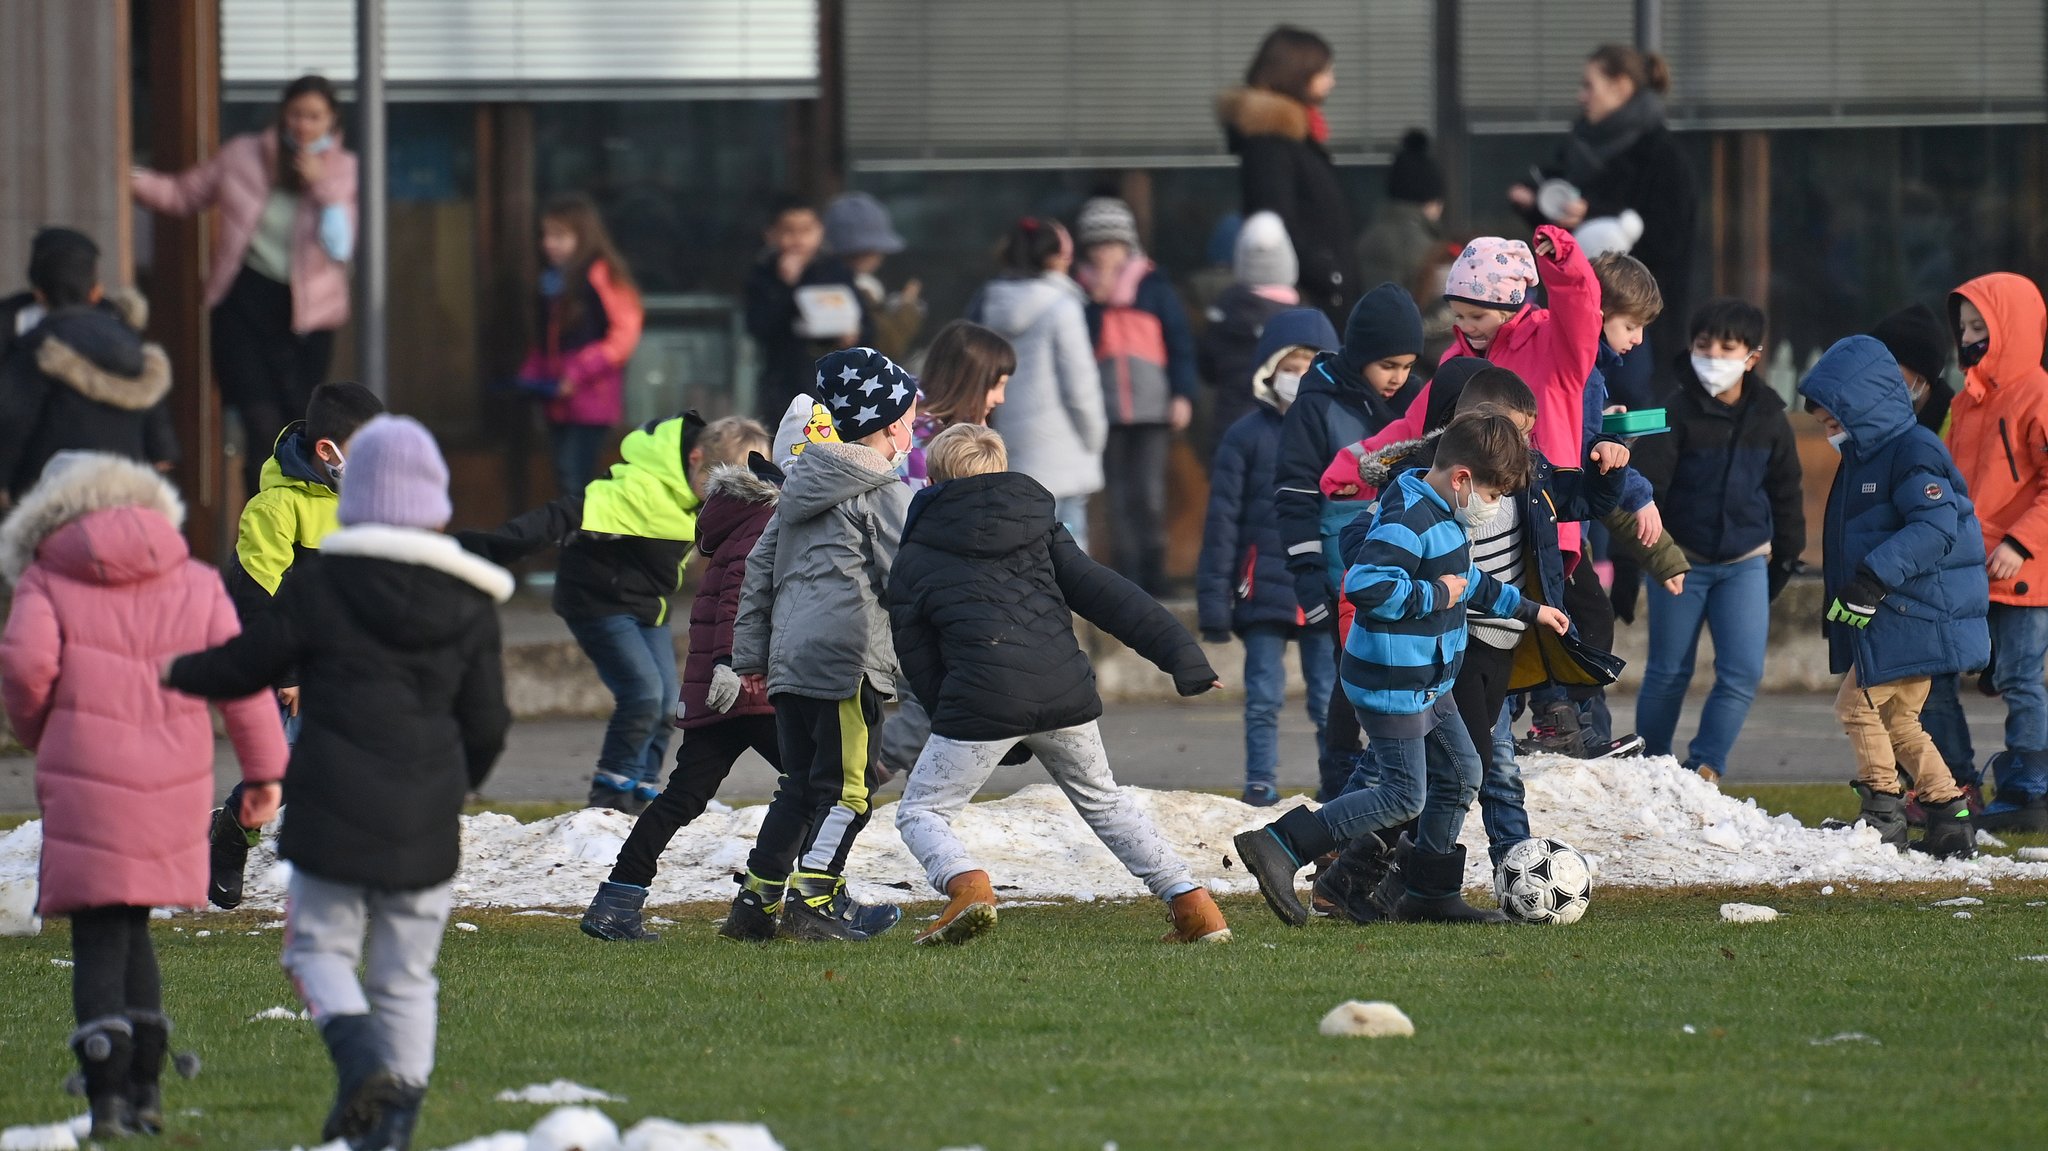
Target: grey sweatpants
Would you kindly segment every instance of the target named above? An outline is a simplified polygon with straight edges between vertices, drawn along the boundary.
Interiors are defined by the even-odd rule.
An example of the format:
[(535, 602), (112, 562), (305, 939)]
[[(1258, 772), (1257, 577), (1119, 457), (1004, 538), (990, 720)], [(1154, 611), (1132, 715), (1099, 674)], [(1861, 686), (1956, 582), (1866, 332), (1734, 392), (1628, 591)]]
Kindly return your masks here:
[(1102, 843), (1155, 894), (1167, 900), (1199, 886), (1186, 864), (1163, 838), (1152, 820), (1120, 791), (1110, 771), (1096, 722), (1012, 739), (980, 742), (957, 741), (935, 734), (930, 737), (899, 802), (896, 823), (906, 845), (925, 870), (930, 884), (942, 894), (955, 876), (985, 868), (973, 859), (950, 827), (952, 819), (969, 803), (1007, 752), (1020, 742), (1032, 751)]
[[(386, 1067), (404, 1081), (425, 1086), (433, 1067), (436, 1038), (438, 981), (433, 973), (452, 904), (452, 883), (410, 891), (388, 891), (329, 881), (295, 870), (290, 881), (282, 963), (316, 1023), (338, 1015), (371, 1014), (382, 1044)], [(366, 930), (368, 938), (366, 971), (359, 983), (356, 967), (364, 959)]]

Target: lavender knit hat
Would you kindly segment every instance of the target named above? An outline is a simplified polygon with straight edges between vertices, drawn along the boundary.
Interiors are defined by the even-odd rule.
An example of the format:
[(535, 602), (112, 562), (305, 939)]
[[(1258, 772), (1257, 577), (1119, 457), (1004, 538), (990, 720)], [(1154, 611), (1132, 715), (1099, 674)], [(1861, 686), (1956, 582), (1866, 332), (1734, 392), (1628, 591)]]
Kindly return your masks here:
[(447, 465), (431, 433), (414, 418), (387, 414), (375, 417), (359, 429), (346, 445), (346, 461), (338, 504), (338, 519), (342, 525), (377, 524), (434, 530), (444, 528), (452, 516)]
[(1479, 237), (1466, 246), (1449, 271), (1445, 292), (1446, 299), (1506, 310), (1518, 310), (1527, 300), (1529, 291), (1539, 282), (1533, 253), (1525, 242), (1497, 237)]

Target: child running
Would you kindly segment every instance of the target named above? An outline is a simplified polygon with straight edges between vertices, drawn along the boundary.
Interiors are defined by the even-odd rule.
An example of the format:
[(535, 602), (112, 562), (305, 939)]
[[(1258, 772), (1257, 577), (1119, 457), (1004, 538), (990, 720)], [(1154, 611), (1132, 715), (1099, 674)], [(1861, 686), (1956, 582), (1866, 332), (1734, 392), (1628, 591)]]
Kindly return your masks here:
[(1021, 745), (1039, 759), (1105, 846), (1171, 910), (1170, 942), (1224, 942), (1231, 936), (1219, 909), (1150, 819), (1121, 792), (1112, 777), (1096, 723), (1103, 710), (1090, 663), (1073, 636), (1072, 611), (1121, 639), (1173, 677), (1178, 693), (1189, 697), (1220, 686), (1199, 645), (1163, 607), (1131, 582), (1092, 562), (1057, 522), (1053, 497), (1028, 476), (1009, 472), (1003, 441), (994, 431), (962, 424), (940, 434), (927, 449), (933, 486), (913, 501), (889, 587), (890, 614), (905, 676), (931, 705), (933, 733), (898, 806), (897, 827), (934, 888), (950, 897), (944, 913), (916, 939), (919, 944), (962, 943), (996, 924), (996, 900), (989, 875), (951, 831), (951, 819), (973, 798), (995, 767)]

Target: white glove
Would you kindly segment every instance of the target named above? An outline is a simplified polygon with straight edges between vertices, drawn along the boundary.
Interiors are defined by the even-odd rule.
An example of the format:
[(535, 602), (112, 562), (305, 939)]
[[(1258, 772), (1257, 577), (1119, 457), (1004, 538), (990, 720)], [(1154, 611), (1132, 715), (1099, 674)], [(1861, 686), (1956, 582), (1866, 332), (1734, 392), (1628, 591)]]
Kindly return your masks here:
[(714, 710), (721, 713), (728, 712), (737, 701), (741, 692), (741, 678), (729, 665), (719, 664), (714, 667), (711, 681), (707, 691), (707, 703)]

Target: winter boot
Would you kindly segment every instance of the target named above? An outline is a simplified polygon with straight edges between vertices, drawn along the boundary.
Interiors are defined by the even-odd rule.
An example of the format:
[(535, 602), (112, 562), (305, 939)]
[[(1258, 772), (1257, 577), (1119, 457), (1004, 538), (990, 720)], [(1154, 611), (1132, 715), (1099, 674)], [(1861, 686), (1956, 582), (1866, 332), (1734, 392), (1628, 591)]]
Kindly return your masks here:
[[(133, 1053), (129, 1076), (128, 1094), (135, 1128), (146, 1134), (160, 1134), (163, 1128), (160, 1080), (169, 1052), (170, 1020), (159, 1012), (128, 1012), (128, 1018), (133, 1032)], [(182, 1052), (172, 1061), (181, 1077), (191, 1079), (198, 1073), (199, 1061), (196, 1053)]]
[(1427, 853), (1411, 843), (1401, 864), (1406, 877), (1406, 892), (1395, 907), (1395, 917), (1404, 921), (1452, 923), (1503, 924), (1511, 922), (1503, 911), (1477, 908), (1465, 902), (1461, 893), (1467, 852), (1461, 843), (1447, 853)]
[(1903, 795), (1878, 792), (1859, 781), (1851, 786), (1863, 800), (1859, 817), (1861, 821), (1878, 832), (1882, 842), (1904, 853), (1908, 843), (1908, 826), (1905, 820)]
[(407, 1083), (393, 1078), (380, 1085), (378, 1103), (378, 1117), (375, 1123), (365, 1134), (350, 1140), (351, 1151), (409, 1151), (414, 1131), (418, 1122), (426, 1087)]
[(1972, 814), (1967, 795), (1962, 795), (1945, 803), (1926, 805), (1926, 833), (1920, 841), (1912, 845), (1914, 849), (1939, 858), (1967, 859), (1975, 855), (1975, 832), (1972, 821)]
[(239, 785), (230, 795), (226, 804), (212, 813), (209, 829), (209, 901), (219, 908), (230, 910), (237, 908), (243, 900), (245, 870), (248, 853), (260, 836), (260, 830), (242, 828), (237, 817), (241, 790)]
[(1241, 802), (1253, 807), (1269, 807), (1279, 803), (1280, 795), (1276, 786), (1267, 782), (1255, 782), (1246, 784), (1240, 797)]
[(1393, 854), (1378, 835), (1366, 832), (1341, 848), (1334, 864), (1312, 884), (1313, 899), (1319, 905), (1328, 904), (1332, 918), (1355, 924), (1369, 924), (1386, 918), (1386, 907), (1379, 899), (1378, 890), (1382, 880), (1394, 865)]
[(344, 1139), (353, 1148), (382, 1121), (383, 1110), (398, 1080), (385, 1068), (372, 1018), (367, 1013), (330, 1016), (319, 1027), (337, 1074), (336, 1097), (322, 1129), (322, 1142)]
[(1232, 934), (1220, 910), (1206, 888), (1197, 887), (1168, 901), (1173, 928), (1161, 938), (1164, 943), (1226, 943), (1231, 941)]
[(856, 902), (847, 894), (843, 877), (829, 873), (797, 871), (791, 875), (780, 921), (780, 931), (798, 940), (861, 942), (885, 932), (901, 918), (901, 909), (893, 905), (866, 905)]
[(598, 940), (653, 942), (659, 939), (659, 934), (645, 930), (642, 918), (642, 909), (649, 888), (606, 881), (602, 883), (581, 921), (581, 930), (586, 935)]
[(129, 1094), (129, 1082), (133, 1066), (134, 1037), (132, 1024), (124, 1016), (108, 1016), (85, 1023), (68, 1040), (80, 1065), (84, 1091), (90, 1110), (90, 1136), (94, 1139), (118, 1138), (138, 1133)]
[(623, 776), (608, 772), (598, 771), (593, 775), (588, 792), (586, 806), (590, 808), (617, 810), (631, 814), (634, 798), (634, 782)]
[(1579, 758), (1585, 755), (1585, 741), (1582, 733), (1577, 707), (1568, 699), (1554, 699), (1533, 708), (1530, 735), (1516, 743), (1518, 754), (1551, 754)]
[(721, 938), (746, 942), (768, 942), (778, 936), (778, 918), (783, 909), (786, 886), (784, 880), (769, 881), (750, 873), (735, 877), (742, 889), (732, 902), (727, 918), (717, 932)]
[(997, 921), (997, 901), (986, 871), (974, 870), (954, 876), (947, 884), (948, 904), (937, 921), (915, 937), (916, 944), (962, 944), (993, 928)]
[(1336, 840), (1308, 807), (1296, 807), (1265, 827), (1237, 834), (1232, 841), (1240, 861), (1257, 882), (1270, 909), (1288, 926), (1300, 927), (1306, 923), (1310, 914), (1295, 895), (1294, 878), (1306, 863), (1338, 847)]

